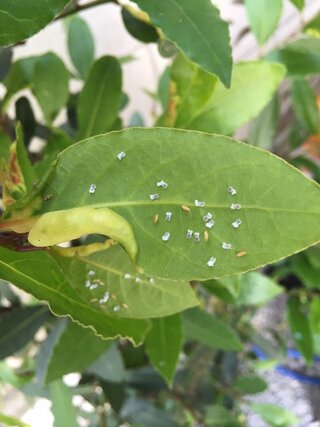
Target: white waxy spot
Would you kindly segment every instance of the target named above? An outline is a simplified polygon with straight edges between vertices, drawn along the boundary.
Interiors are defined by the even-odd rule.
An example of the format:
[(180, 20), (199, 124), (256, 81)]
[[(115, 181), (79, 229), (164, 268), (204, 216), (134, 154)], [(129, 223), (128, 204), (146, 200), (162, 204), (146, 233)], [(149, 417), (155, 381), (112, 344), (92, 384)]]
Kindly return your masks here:
[(165, 232), (162, 236), (162, 240), (166, 242), (167, 241), (169, 240), (171, 234), (169, 233), (171, 232)]
[(223, 242), (222, 244), (222, 248), (226, 250), (228, 250), (232, 249), (232, 244)]
[(159, 199), (159, 194), (151, 194), (149, 197), (151, 201), (153, 201)]
[(140, 277), (136, 277), (135, 282), (137, 283), (141, 283), (141, 278)]
[(194, 239), (196, 243), (199, 243), (200, 241), (200, 233), (199, 232), (195, 232), (194, 235)]
[(95, 184), (91, 184), (89, 190), (89, 192), (90, 194), (94, 194), (96, 190), (96, 185)]
[(166, 189), (168, 188), (168, 184), (163, 180), (162, 180), (158, 182), (157, 183), (157, 187), (164, 188), (162, 189)]
[(88, 278), (85, 282), (85, 285), (88, 289), (91, 285), (91, 282)]
[(240, 204), (232, 203), (230, 207), (232, 211), (233, 210), (239, 210), (241, 209), (241, 205)]
[(191, 240), (193, 236), (193, 231), (189, 229), (188, 231), (187, 229), (186, 238), (189, 240)]
[(99, 298), (99, 303), (101, 304), (106, 303), (109, 299), (109, 292), (105, 292), (103, 297), (100, 299)]
[(205, 206), (205, 202), (197, 200), (195, 200), (194, 203), (196, 207), (203, 207)]
[(228, 192), (233, 196), (237, 194), (237, 190), (231, 186), (228, 187)]
[(126, 153), (123, 151), (121, 151), (121, 152), (117, 154), (117, 158), (120, 160), (124, 159), (126, 157)]
[(114, 306), (113, 311), (116, 312), (120, 311), (121, 307), (119, 305), (115, 305), (117, 306)]
[(216, 258), (215, 257), (211, 257), (208, 261), (207, 263), (208, 267), (212, 267), (214, 266), (216, 262)]
[(155, 284), (155, 280), (152, 278), (150, 278), (149, 281), (150, 284), (153, 285)]
[(128, 279), (126, 280), (131, 279), (131, 275), (127, 273), (124, 275), (124, 279)]
[(210, 229), (215, 225), (215, 222), (212, 220), (210, 220), (210, 221), (206, 223), (206, 227)]
[(242, 223), (241, 219), (236, 219), (232, 224), (233, 227), (237, 229), (238, 228), (239, 228)]
[(166, 212), (165, 217), (166, 221), (169, 221), (167, 222), (171, 221), (172, 213), (173, 212)]
[(91, 290), (93, 290), (97, 288), (98, 286), (98, 284), (93, 284), (88, 288)]
[(90, 276), (94, 276), (95, 275), (95, 271), (91, 270), (88, 272), (89, 277)]
[(206, 222), (210, 221), (212, 219), (212, 215), (211, 213), (207, 213), (203, 218), (203, 221)]

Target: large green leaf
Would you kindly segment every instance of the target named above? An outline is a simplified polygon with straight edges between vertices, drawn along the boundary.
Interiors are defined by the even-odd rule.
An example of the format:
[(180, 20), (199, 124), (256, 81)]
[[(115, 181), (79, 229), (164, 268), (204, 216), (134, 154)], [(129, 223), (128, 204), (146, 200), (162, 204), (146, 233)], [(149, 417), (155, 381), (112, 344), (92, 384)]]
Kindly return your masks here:
[[(79, 296), (87, 303), (91, 301), (95, 309), (111, 315), (115, 313), (120, 317), (141, 319), (167, 316), (198, 304), (197, 298), (188, 282), (159, 279), (152, 279), (142, 274), (138, 274), (134, 265), (120, 245), (116, 245), (105, 251), (101, 251), (86, 257), (78, 256), (73, 258), (55, 257), (61, 265), (70, 282)], [(107, 301), (101, 304), (100, 302), (107, 293)]]
[(257, 39), (260, 44), (264, 44), (267, 40), (274, 32), (278, 24), (281, 15), (283, 4), (283, 0), (245, 0), (245, 4), (248, 15), (251, 28)]
[(48, 301), (53, 312), (59, 316), (69, 316), (74, 320), (85, 326), (90, 326), (100, 335), (105, 338), (114, 338), (120, 335), (130, 337), (135, 341), (140, 343), (149, 327), (148, 322), (133, 319), (129, 320), (108, 316), (104, 313), (96, 309), (88, 302), (82, 299), (67, 281), (63, 273), (54, 260), (45, 252), (22, 253), (10, 251), (0, 247), (0, 277), (13, 283), (17, 286), (33, 295), (38, 299)]
[(250, 62), (236, 65), (234, 69), (232, 81), (230, 90), (225, 88), (218, 82), (211, 98), (206, 104), (203, 111), (189, 126), (192, 129), (230, 135), (234, 133), (239, 127), (255, 117), (269, 102), (285, 74), (285, 69), (277, 64), (262, 62)]
[(0, 7), (0, 45), (6, 45), (18, 42), (34, 34), (47, 25), (63, 8), (68, 2), (68, 0), (47, 0), (43, 1), (35, 0), (28, 1), (12, 0), (2, 0)]
[(179, 315), (175, 315), (173, 316), (160, 318), (152, 320), (152, 328), (147, 335), (145, 343), (146, 345), (146, 351), (153, 366), (162, 374), (170, 385), (172, 382), (182, 345), (182, 338), (181, 321)]
[(119, 112), (122, 98), (122, 94), (121, 87), (122, 83), (121, 68), (119, 62), (114, 58), (109, 56), (105, 56), (96, 61), (90, 70), (89, 74), (79, 99), (78, 112), (79, 129), (78, 140), (106, 132), (111, 130)]
[(183, 314), (183, 320), (184, 336), (188, 339), (196, 340), (214, 349), (233, 350), (242, 350), (242, 345), (237, 335), (228, 324), (212, 315), (211, 315), (200, 309), (190, 309)]
[(8, 103), (8, 102), (13, 95), (26, 87), (31, 84), (31, 80), (33, 75), (35, 65), (39, 58), (39, 56), (35, 56), (31, 57), (25, 58), (20, 59), (14, 63), (10, 68), (9, 72), (6, 76), (3, 82), (7, 90), (4, 101)]
[(54, 427), (60, 427), (64, 426), (73, 427), (78, 427), (77, 417), (76, 410), (72, 403), (72, 393), (66, 385), (61, 381), (56, 381), (50, 386), (52, 401), (52, 412), (54, 416)]
[[(319, 241), (320, 237), (320, 195), (319, 186), (282, 160), (269, 153), (225, 137), (182, 130), (132, 128), (96, 137), (76, 144), (62, 152), (47, 179), (40, 188), (43, 197), (51, 193), (51, 199), (44, 201), (39, 213), (67, 210), (66, 218), (72, 217), (71, 208), (83, 207), (82, 211), (76, 210), (84, 235), (95, 226), (92, 208), (98, 209), (99, 218), (103, 217), (103, 208), (108, 207), (122, 216), (132, 227), (138, 246), (136, 262), (148, 276), (183, 280), (198, 279), (203, 280), (247, 271), (287, 256)], [(63, 235), (63, 226), (69, 232), (66, 222), (62, 227), (61, 212), (54, 223), (55, 215), (51, 215), (47, 231), (49, 237), (53, 238), (58, 234)], [(203, 216), (211, 212), (216, 225), (212, 229), (206, 228)], [(188, 229), (200, 233), (200, 242), (185, 237)], [(168, 189), (156, 187), (160, 179), (168, 183)], [(206, 264), (213, 256), (217, 261), (212, 268)], [(195, 206), (195, 200), (206, 202), (204, 208)], [(171, 222), (165, 220), (165, 212), (172, 212)], [(231, 224), (241, 218), (242, 223), (237, 229)], [(121, 160), (116, 157), (123, 150), (127, 156)], [(232, 185), (238, 193), (233, 196), (228, 190)], [(224, 242), (233, 245), (229, 250), (221, 247)], [(88, 192), (91, 184), (97, 185), (94, 193)], [(159, 194), (159, 200), (150, 200), (151, 194)], [(181, 205), (188, 205), (190, 213), (181, 209)], [(98, 234), (102, 224), (97, 224), (94, 232)], [(168, 241), (163, 241), (166, 237), (167, 232), (171, 233)], [(208, 242), (204, 237), (204, 231), (208, 231)], [(159, 221), (155, 224), (154, 216), (159, 216)]]
[(208, 0), (197, 0), (196, 8), (193, 0), (169, 0), (165, 1), (151, 0), (134, 0), (140, 7), (149, 14), (152, 22), (157, 26), (161, 28), (167, 38), (174, 42), (189, 59), (195, 62), (203, 69), (217, 76), (226, 87), (230, 85), (232, 65), (231, 50), (229, 42), (229, 38), (228, 25), (219, 17), (219, 12), (213, 4)]
[(156, 29), (151, 25), (139, 19), (139, 13), (142, 13), (137, 11), (137, 16), (133, 14), (131, 9), (123, 7), (121, 11), (123, 22), (127, 30), (132, 36), (141, 41), (145, 43), (153, 43), (157, 41), (159, 37)]

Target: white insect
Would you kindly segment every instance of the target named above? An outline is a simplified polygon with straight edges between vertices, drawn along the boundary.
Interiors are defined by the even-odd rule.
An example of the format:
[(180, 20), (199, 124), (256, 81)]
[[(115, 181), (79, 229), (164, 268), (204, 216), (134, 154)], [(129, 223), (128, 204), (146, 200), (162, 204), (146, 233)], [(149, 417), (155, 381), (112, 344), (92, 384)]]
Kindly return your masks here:
[(203, 218), (203, 221), (206, 222), (210, 221), (212, 219), (212, 215), (211, 213), (207, 213)]
[(162, 189), (166, 189), (168, 188), (168, 184), (163, 180), (162, 180), (158, 182), (157, 183), (157, 187), (164, 188)]
[(97, 284), (93, 284), (88, 288), (91, 290), (93, 290), (97, 288), (99, 286)]
[(186, 234), (186, 238), (189, 240), (191, 240), (193, 236), (193, 231), (189, 229), (188, 229)]
[(226, 250), (228, 250), (232, 249), (232, 244), (223, 242), (222, 244), (222, 248)]
[(216, 258), (215, 257), (211, 257), (208, 261), (207, 263), (208, 267), (212, 267), (214, 266), (216, 262)]
[(136, 277), (135, 282), (137, 283), (141, 283), (141, 278), (140, 277)]
[(120, 311), (121, 307), (119, 305), (115, 305), (117, 306), (114, 306), (113, 311), (116, 312)]
[(199, 232), (195, 232), (194, 235), (194, 239), (196, 243), (199, 243), (200, 241), (200, 233)]
[(203, 207), (205, 206), (205, 202), (197, 200), (195, 200), (194, 203), (196, 207)]
[(150, 284), (153, 285), (155, 284), (155, 280), (152, 278), (150, 278), (149, 281)]
[(153, 201), (159, 199), (159, 194), (151, 194), (149, 197), (151, 201)]
[(89, 277), (90, 276), (94, 276), (95, 275), (95, 271), (91, 270), (88, 272)]
[(99, 298), (99, 303), (101, 304), (106, 303), (109, 299), (109, 292), (105, 292), (103, 297), (100, 299)]
[(215, 225), (215, 222), (212, 220), (210, 220), (210, 221), (206, 223), (206, 227), (210, 229)]
[(173, 212), (166, 212), (165, 217), (166, 221), (169, 221), (167, 222), (171, 221), (172, 213)]
[(128, 279), (126, 280), (131, 279), (131, 275), (127, 273), (125, 274), (124, 275), (124, 279)]
[(233, 196), (237, 194), (237, 190), (231, 186), (228, 187), (228, 192)]
[(232, 224), (233, 227), (237, 229), (238, 228), (239, 228), (242, 223), (241, 219), (236, 219)]
[(171, 236), (170, 232), (165, 232), (162, 236), (162, 240), (166, 242), (167, 241), (170, 239), (170, 234)]
[(85, 285), (88, 289), (91, 285), (91, 282), (88, 278), (85, 282)]
[(94, 194), (96, 190), (96, 185), (95, 184), (91, 184), (89, 190), (89, 192), (90, 194)]
[(117, 154), (117, 158), (120, 160), (124, 159), (126, 157), (126, 153), (123, 151), (121, 151), (121, 152)]
[(239, 210), (241, 209), (241, 205), (240, 204), (232, 203), (230, 207), (232, 211), (233, 210)]

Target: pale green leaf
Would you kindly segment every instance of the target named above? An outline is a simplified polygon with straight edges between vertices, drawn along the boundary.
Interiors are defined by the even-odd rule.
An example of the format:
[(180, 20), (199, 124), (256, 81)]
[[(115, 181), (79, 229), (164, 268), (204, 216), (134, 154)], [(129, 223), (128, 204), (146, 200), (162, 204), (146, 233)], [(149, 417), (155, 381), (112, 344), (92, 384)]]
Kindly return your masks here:
[(236, 65), (234, 69), (232, 81), (230, 90), (225, 88), (218, 82), (211, 98), (206, 104), (203, 111), (195, 119), (189, 126), (192, 129), (223, 134), (231, 135), (241, 126), (258, 115), (263, 108), (269, 103), (283, 78), (285, 74), (285, 69), (278, 64), (263, 62), (249, 62)]
[(114, 343), (110, 348), (99, 357), (98, 360), (89, 366), (87, 370), (88, 373), (96, 375), (105, 381), (115, 383), (119, 383), (124, 381), (125, 377), (125, 368), (121, 353)]
[(23, 422), (13, 417), (0, 413), (0, 422), (3, 423), (4, 426), (21, 427), (31, 427), (30, 425)]
[(51, 309), (57, 316), (70, 316), (72, 319), (85, 326), (89, 326), (94, 329), (97, 333), (105, 338), (114, 338), (120, 335), (129, 337), (136, 342), (141, 342), (150, 325), (145, 321), (132, 319), (128, 320), (109, 316), (96, 309), (89, 303), (81, 298), (68, 282), (63, 273), (54, 260), (45, 252), (32, 252), (25, 253), (13, 252), (0, 247), (0, 277), (13, 283), (17, 286), (33, 295), (40, 300), (48, 301)]
[(225, 407), (218, 405), (207, 406), (206, 411), (205, 422), (208, 427), (241, 427), (242, 425)]
[(109, 131), (116, 120), (121, 104), (122, 96), (122, 92), (121, 88), (122, 84), (121, 68), (119, 62), (114, 57), (106, 56), (97, 60), (91, 68), (83, 89), (79, 99), (78, 110), (79, 132), (77, 138), (78, 140)]
[(306, 80), (300, 79), (295, 79), (292, 83), (292, 92), (293, 108), (296, 116), (302, 126), (311, 134), (317, 134), (320, 129), (320, 113), (318, 108), (317, 103), (316, 95), (314, 91), (310, 86)]
[(2, 0), (0, 7), (0, 45), (6, 45), (18, 42), (36, 33), (48, 24), (63, 8), (68, 2), (68, 0), (48, 0), (44, 1), (34, 0), (29, 1), (13, 0)]
[(273, 427), (289, 427), (298, 423), (299, 419), (293, 414), (284, 408), (276, 405), (264, 403), (256, 403), (250, 405), (250, 408), (256, 413), (260, 415), (263, 420)]
[[(44, 202), (38, 213), (66, 210), (83, 206), (82, 215), (83, 234), (93, 227), (92, 208), (101, 210), (106, 207), (121, 215), (132, 227), (138, 247), (136, 262), (147, 276), (185, 280), (196, 279), (203, 280), (247, 271), (282, 258), (318, 242), (320, 238), (320, 197), (319, 186), (282, 160), (269, 153), (225, 137), (182, 130), (131, 128), (123, 131), (100, 136), (75, 144), (59, 155), (57, 162), (39, 190), (44, 194), (53, 194), (52, 198)], [(216, 223), (213, 229), (206, 229), (203, 217), (207, 212), (211, 212)], [(200, 232), (200, 243), (185, 238), (188, 229)], [(58, 223), (47, 231), (53, 236), (63, 233)], [(163, 179), (169, 184), (167, 189), (158, 188), (156, 183)], [(227, 191), (230, 184), (238, 190), (234, 197)], [(237, 218), (243, 221), (237, 230), (231, 225)], [(211, 257), (217, 258), (213, 268), (206, 264)], [(206, 205), (202, 208), (195, 206), (195, 200), (204, 201)], [(229, 251), (222, 248), (222, 242), (230, 243), (232, 247)], [(116, 157), (120, 151), (126, 151), (126, 157), (120, 160)], [(150, 201), (150, 194), (159, 193), (159, 200)], [(93, 182), (96, 186), (95, 194), (91, 194), (88, 189)], [(165, 212), (172, 212), (171, 222), (165, 220)], [(168, 241), (163, 241), (162, 236), (167, 232), (171, 233)], [(189, 205), (190, 212), (182, 211), (181, 205)], [(241, 209), (231, 209), (232, 204), (241, 204)], [(206, 243), (203, 233), (207, 230), (209, 238)], [(101, 225), (97, 224), (95, 233), (99, 233)], [(154, 218), (157, 213), (160, 222), (155, 223)]]
[(244, 1), (248, 15), (250, 26), (258, 41), (262, 46), (267, 40), (273, 33), (277, 27), (282, 12), (283, 4), (283, 0), (246, 0)]
[(256, 394), (260, 393), (264, 391), (268, 388), (268, 385), (264, 379), (256, 375), (252, 374), (250, 375), (245, 375), (238, 377), (234, 385), (235, 390), (243, 394)]
[(229, 86), (231, 77), (232, 65), (231, 50), (229, 42), (229, 34), (227, 24), (221, 20), (218, 9), (208, 0), (197, 0), (197, 4), (195, 8), (194, 0), (169, 0), (165, 1), (151, 0), (135, 0), (139, 7), (149, 14), (152, 22), (162, 30), (167, 38), (175, 43), (188, 58), (196, 63), (204, 70), (217, 76), (225, 86)]
[(29, 158), (27, 149), (24, 142), (24, 138), (21, 126), (19, 124), (16, 128), (16, 137), (17, 145), (16, 149), (17, 155), (17, 161), (22, 173), (24, 181), (27, 191), (31, 191), (36, 180), (36, 176)]
[(199, 309), (189, 309), (183, 315), (183, 323), (184, 335), (186, 339), (196, 340), (214, 349), (232, 350), (236, 350), (238, 351), (242, 349), (242, 344), (237, 335), (228, 324), (212, 315), (209, 314)]
[(179, 315), (175, 315), (173, 316), (160, 318), (152, 320), (152, 328), (147, 335), (145, 343), (147, 353), (152, 364), (166, 380), (170, 384), (172, 384), (173, 378), (181, 349), (182, 343), (182, 338), (181, 321)]
[(68, 24), (68, 48), (71, 59), (73, 64), (75, 68), (78, 72), (81, 78), (85, 80), (91, 67), (94, 60), (95, 50), (94, 44), (94, 40), (90, 30), (85, 20), (77, 16), (71, 19)]
[(72, 393), (66, 385), (61, 381), (55, 381), (50, 387), (51, 393), (52, 405), (51, 409), (54, 417), (54, 427), (60, 427), (64, 426), (73, 427), (78, 427), (77, 417), (76, 410), (72, 403)]

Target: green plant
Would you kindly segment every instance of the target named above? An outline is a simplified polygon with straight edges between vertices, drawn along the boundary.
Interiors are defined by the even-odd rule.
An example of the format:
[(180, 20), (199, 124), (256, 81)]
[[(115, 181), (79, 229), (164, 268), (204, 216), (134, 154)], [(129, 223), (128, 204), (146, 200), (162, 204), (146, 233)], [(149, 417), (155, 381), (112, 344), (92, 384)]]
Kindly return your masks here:
[[(320, 224), (319, 158), (320, 126), (319, 102), (312, 81), (320, 71), (320, 30), (318, 18), (303, 25), (298, 36), (256, 61), (232, 64), (228, 27), (209, 0), (169, 0), (135, 0), (140, 9), (116, 0), (98, 0), (79, 5), (77, 1), (55, 0), (21, 2), (13, 0), (0, 5), (0, 44), (6, 46), (0, 50), (0, 75), (4, 93), (0, 105), (0, 173), (3, 211), (0, 221), (0, 332), (0, 381), (22, 390), (26, 395), (50, 397), (56, 427), (78, 425), (71, 397), (78, 393), (93, 405), (93, 412), (76, 411), (93, 426), (116, 426), (126, 422), (133, 426), (245, 426), (247, 409), (255, 411), (271, 426), (290, 426), (297, 419), (283, 408), (253, 403), (245, 396), (266, 390), (248, 344), (268, 345), (250, 323), (257, 309), (285, 291), (288, 296), (288, 319), (295, 343), (309, 365), (320, 352), (319, 258)], [(157, 43), (160, 52), (173, 59), (161, 78), (157, 94), (152, 95), (163, 110), (155, 119), (155, 128), (131, 127), (120, 118), (128, 100), (122, 89), (122, 61), (108, 55), (95, 60), (95, 44), (87, 23), (75, 13), (107, 2), (120, 7), (125, 27), (132, 36), (145, 43)], [(74, 68), (70, 70), (54, 52), (11, 61), (13, 46), (38, 31), (54, 19), (66, 21), (68, 51)], [(250, 27), (262, 46), (277, 28), (283, 1), (245, 1)], [(281, 98), (277, 91), (284, 80), (289, 81), (294, 115), (289, 126), (289, 147), (286, 161), (274, 155), (284, 151), (273, 144), (279, 128)], [(283, 359), (286, 347), (283, 331), (274, 331), (273, 337), (280, 350), (271, 357)], [(61, 378), (70, 372), (81, 372), (80, 385), (68, 389)], [(232, 139), (238, 128), (251, 121), (246, 144)], [(4, 358), (17, 353), (23, 362), (19, 371), (10, 369)], [(36, 136), (44, 140), (44, 149), (31, 154), (30, 141)], [(78, 80), (83, 87), (77, 94), (69, 91), (70, 79)], [(10, 426), (24, 424), (0, 413), (0, 421)], [(36, 121), (29, 97), (36, 100), (42, 116)], [(32, 296), (25, 304), (11, 283)], [(287, 278), (293, 275), (299, 286), (285, 286)], [(62, 109), (68, 112), (61, 126), (57, 118)], [(42, 343), (35, 334), (41, 327), (46, 335)], [(303, 10), (304, 1), (292, 1), (296, 7)], [(27, 88), (28, 98), (19, 93)], [(306, 169), (313, 179), (300, 172)]]

